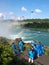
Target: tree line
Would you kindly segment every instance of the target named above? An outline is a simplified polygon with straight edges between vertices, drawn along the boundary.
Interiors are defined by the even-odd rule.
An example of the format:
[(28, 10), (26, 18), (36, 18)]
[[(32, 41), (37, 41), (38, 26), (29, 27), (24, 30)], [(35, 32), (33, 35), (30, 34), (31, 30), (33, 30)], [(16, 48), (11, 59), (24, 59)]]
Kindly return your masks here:
[(23, 27), (28, 28), (40, 28), (45, 29), (49, 29), (49, 19), (28, 19), (23, 21), (28, 22), (28, 23), (23, 25)]

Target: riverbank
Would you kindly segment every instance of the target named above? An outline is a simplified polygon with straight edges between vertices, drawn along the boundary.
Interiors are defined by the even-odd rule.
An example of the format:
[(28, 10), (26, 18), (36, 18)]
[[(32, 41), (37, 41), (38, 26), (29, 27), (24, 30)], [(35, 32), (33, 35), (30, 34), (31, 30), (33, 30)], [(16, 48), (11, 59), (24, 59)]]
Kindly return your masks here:
[(33, 23), (28, 22), (30, 23), (24, 24), (21, 26), (24, 28), (35, 30), (38, 30), (49, 31), (49, 23), (44, 22), (46, 23), (39, 22), (41, 23), (37, 22), (31, 22)]

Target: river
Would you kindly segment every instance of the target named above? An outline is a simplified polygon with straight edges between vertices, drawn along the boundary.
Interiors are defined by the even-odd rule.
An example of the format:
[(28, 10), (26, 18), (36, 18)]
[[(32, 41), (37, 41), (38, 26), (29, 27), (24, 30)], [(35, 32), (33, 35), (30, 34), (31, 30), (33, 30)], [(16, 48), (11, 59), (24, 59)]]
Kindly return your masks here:
[(33, 39), (35, 41), (39, 41), (43, 44), (47, 46), (49, 46), (49, 32), (47, 31), (42, 31), (29, 29), (18, 28), (14, 28), (13, 30), (12, 28), (11, 34), (11, 38), (15, 39), (16, 38), (23, 38), (21, 39), (26, 42), (30, 41), (28, 42), (33, 42)]
[(17, 25), (19, 27), (13, 27), (13, 24), (10, 24), (13, 22), (9, 23), (11, 22), (3, 22), (1, 23), (0, 21), (0, 36), (5, 37), (12, 39), (18, 38), (22, 38), (23, 41), (26, 42), (24, 41), (29, 42), (27, 41), (33, 42), (33, 39), (35, 42), (35, 40), (43, 42), (41, 43), (45, 45), (48, 46), (49, 46), (49, 32), (47, 31), (43, 31), (30, 29), (21, 28), (21, 27)]

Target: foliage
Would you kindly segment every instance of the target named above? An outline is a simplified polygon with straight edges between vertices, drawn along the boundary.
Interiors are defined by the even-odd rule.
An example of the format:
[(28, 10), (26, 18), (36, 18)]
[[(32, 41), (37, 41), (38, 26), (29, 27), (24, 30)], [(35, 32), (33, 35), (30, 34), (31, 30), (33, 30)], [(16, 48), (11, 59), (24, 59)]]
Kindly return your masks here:
[(24, 63), (25, 59), (22, 59), (20, 60), (19, 56), (17, 56), (13, 54), (13, 50), (10, 45), (6, 45), (0, 44), (0, 65), (26, 65), (26, 63), (25, 61)]
[(8, 45), (0, 44), (0, 65), (26, 65), (26, 63), (25, 61), (24, 63), (25, 59), (21, 59), (20, 61), (20, 57), (19, 59), (20, 55), (16, 56), (18, 55), (13, 54), (13, 50), (11, 46), (12, 45)]
[(11, 61), (14, 59), (11, 57), (13, 57), (13, 53), (12, 48), (8, 45), (6, 45), (0, 44), (0, 64), (2, 65), (6, 65)]
[(42, 23), (46, 22), (49, 23), (49, 19), (27, 19), (23, 21), (28, 22), (37, 22), (39, 23), (44, 22)]
[(6, 39), (8, 38), (0, 37), (0, 44), (8, 44), (8, 41), (10, 40)]
[(49, 19), (27, 19), (29, 20), (24, 20), (24, 21), (29, 23), (24, 24), (23, 27), (28, 28), (40, 28), (45, 29), (49, 29)]
[(24, 44), (25, 50), (29, 50), (27, 49), (31, 48), (31, 44), (27, 43), (28, 44)]
[(49, 46), (46, 46), (45, 49), (45, 55), (49, 55)]
[(49, 27), (49, 23), (40, 23), (32, 22), (34, 23), (30, 23), (24, 24), (24, 27), (26, 28), (30, 27), (28, 28), (40, 28), (45, 29), (43, 28), (48, 29)]

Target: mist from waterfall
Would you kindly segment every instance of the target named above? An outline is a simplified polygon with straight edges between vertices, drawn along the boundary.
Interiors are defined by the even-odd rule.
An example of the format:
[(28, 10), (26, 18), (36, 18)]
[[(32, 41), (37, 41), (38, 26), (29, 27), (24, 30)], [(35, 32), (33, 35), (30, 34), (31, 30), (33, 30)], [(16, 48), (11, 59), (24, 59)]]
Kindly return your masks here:
[(0, 22), (0, 36), (5, 37), (7, 37), (8, 39), (9, 33), (9, 26), (4, 22)]
[[(13, 36), (11, 33), (11, 28), (16, 25), (18, 26), (16, 27), (20, 27), (17, 25), (20, 25), (20, 23), (16, 22), (6, 22), (8, 21), (4, 22), (5, 21), (1, 22), (0, 20), (0, 37), (4, 37), (14, 39), (19, 36), (20, 36), (21, 32), (20, 30), (18, 33), (19, 34), (15, 34), (18, 36)], [(17, 32), (16, 31), (16, 33), (17, 33)]]

